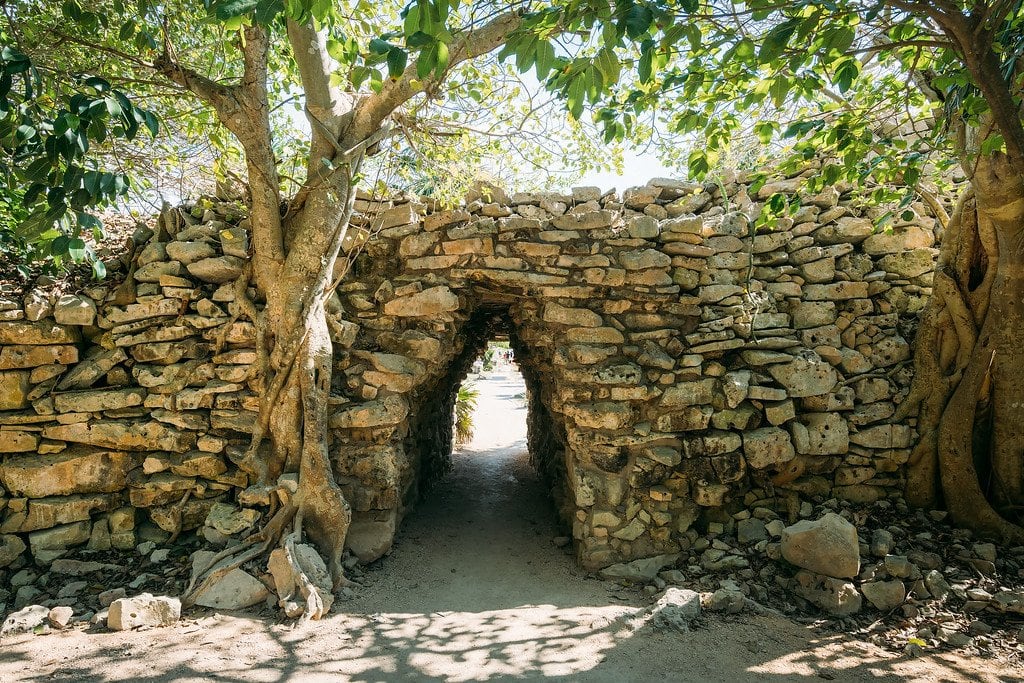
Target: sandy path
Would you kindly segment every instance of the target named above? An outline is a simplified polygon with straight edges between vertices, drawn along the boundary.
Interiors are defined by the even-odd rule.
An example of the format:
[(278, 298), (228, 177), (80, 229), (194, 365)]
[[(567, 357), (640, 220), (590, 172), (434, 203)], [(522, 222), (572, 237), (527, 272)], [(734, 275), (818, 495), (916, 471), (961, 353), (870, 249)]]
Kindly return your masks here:
[(554, 515), (541, 484), (527, 462), (522, 380), (514, 373), (493, 373), (477, 386), (481, 390), (474, 442), (455, 456), (455, 469), (409, 517), (391, 554), (367, 573), (367, 584), (352, 601), (335, 603), (338, 612), (322, 623), (295, 626), (247, 614), (202, 616), (170, 628), (131, 633), (71, 632), (13, 638), (0, 645), (0, 681), (310, 681), (468, 681), (514, 679), (561, 679), (577, 681), (745, 681), (867, 680), (984, 681), (1022, 680), (1019, 671), (1000, 670), (995, 662), (938, 656), (908, 661), (834, 635), (822, 636), (784, 619), (744, 616), (728, 621), (710, 617), (688, 634), (659, 632), (646, 625), (643, 597), (587, 577), (574, 566), (569, 551), (554, 547)]

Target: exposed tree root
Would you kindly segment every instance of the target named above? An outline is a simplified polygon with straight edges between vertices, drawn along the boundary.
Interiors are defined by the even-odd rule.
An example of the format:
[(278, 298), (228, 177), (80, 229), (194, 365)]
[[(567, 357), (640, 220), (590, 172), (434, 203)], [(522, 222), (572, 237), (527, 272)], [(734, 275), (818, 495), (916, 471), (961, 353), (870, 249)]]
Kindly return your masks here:
[(998, 156), (978, 166), (972, 189), (962, 196), (946, 228), (934, 281), (932, 298), (921, 320), (915, 347), (915, 376), (911, 391), (893, 418), (901, 421), (917, 412), (919, 440), (909, 460), (906, 494), (910, 503), (921, 506), (937, 506), (943, 500), (955, 521), (984, 535), (1014, 542), (1024, 541), (1024, 530), (999, 511), (1018, 510), (1022, 502), (1024, 463), (1022, 457), (1024, 371), (1019, 333), (1022, 316), (1021, 252), (1008, 244), (1007, 236), (1019, 234), (1024, 226), (1024, 186), (1019, 178), (1009, 176)]

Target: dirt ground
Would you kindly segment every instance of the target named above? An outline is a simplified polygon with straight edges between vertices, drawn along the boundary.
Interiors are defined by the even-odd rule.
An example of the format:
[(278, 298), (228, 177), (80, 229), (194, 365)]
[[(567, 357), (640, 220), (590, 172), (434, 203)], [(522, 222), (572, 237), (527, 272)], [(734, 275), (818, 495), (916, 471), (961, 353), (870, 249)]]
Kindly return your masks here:
[(295, 625), (244, 613), (195, 616), (169, 628), (117, 633), (80, 630), (12, 638), (0, 644), (0, 681), (424, 681), (475, 681), (511, 679), (593, 681), (800, 681), (821, 679), (843, 681), (1022, 681), (1024, 671), (1007, 669), (992, 661), (937, 654), (917, 659), (899, 657), (841, 635), (823, 635), (784, 618), (743, 615), (728, 619), (706, 615), (690, 633), (656, 631), (647, 621), (649, 598), (588, 576), (574, 565), (570, 551), (552, 543), (559, 534), (544, 488), (529, 465), (525, 445), (525, 415), (521, 377), (505, 369), (481, 381), (474, 440), (454, 458), (455, 469), (407, 519), (392, 553), (367, 571), (365, 585), (352, 600), (336, 602), (333, 615), (325, 621)]

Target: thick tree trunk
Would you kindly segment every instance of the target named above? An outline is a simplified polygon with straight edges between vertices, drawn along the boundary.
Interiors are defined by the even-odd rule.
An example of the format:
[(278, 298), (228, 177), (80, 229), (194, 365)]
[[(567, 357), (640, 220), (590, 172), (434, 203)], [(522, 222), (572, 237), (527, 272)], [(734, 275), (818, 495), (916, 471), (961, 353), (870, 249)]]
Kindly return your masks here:
[(1017, 542), (1024, 540), (1024, 530), (1017, 523), (1024, 500), (1024, 349), (1019, 332), (1024, 328), (1024, 184), (1003, 155), (981, 158), (975, 166), (971, 189), (961, 200), (944, 236), (931, 302), (923, 316), (916, 346), (916, 375), (910, 396), (896, 416), (901, 419), (920, 405), (918, 427), (920, 438), (908, 469), (907, 496), (912, 503), (931, 506), (943, 500), (956, 522), (989, 536)]

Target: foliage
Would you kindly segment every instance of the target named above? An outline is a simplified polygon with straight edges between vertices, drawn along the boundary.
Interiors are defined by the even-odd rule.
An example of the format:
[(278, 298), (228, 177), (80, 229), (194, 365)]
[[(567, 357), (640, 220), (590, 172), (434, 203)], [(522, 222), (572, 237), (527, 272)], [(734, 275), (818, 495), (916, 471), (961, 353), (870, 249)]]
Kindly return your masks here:
[(494, 369), (495, 365), (495, 358), (496, 352), (494, 348), (489, 344), (484, 352), (482, 366), (483, 371), (488, 372)]
[(155, 137), (160, 126), (154, 114), (133, 104), (124, 93), (99, 76), (77, 76), (74, 93), (64, 98), (46, 71), (37, 67), (28, 56), (11, 46), (0, 48), (0, 174), (4, 178), (2, 203), (6, 205), (3, 248), (10, 255), (51, 257), (58, 266), (65, 257), (74, 261), (91, 260), (96, 276), (103, 276), (103, 264), (93, 258), (91, 247), (83, 240), (83, 233), (99, 234), (103, 225), (93, 211), (108, 205), (128, 192), (129, 180), (124, 173), (104, 170), (89, 155), (91, 146), (115, 137), (131, 141), (143, 130)]
[[(933, 181), (960, 159), (953, 147), (962, 125), (976, 126), (990, 108), (956, 47), (927, 10), (929, 3), (874, 0), (754, 0), (742, 3), (731, 0), (630, 0), (612, 3), (606, 0), (554, 4), (532, 15), (501, 53), (523, 71), (532, 69), (548, 89), (561, 95), (573, 117), (582, 118), (588, 105), (608, 141), (648, 137), (651, 121), (665, 134), (689, 137), (691, 145), (666, 147), (671, 161), (685, 162), (691, 177), (702, 178), (739, 156), (758, 166), (770, 155), (782, 173), (799, 173), (810, 159), (826, 159), (820, 171), (806, 178), (810, 193), (841, 181), (872, 185), (876, 202), (895, 198), (886, 185), (902, 185), (901, 208), (908, 206), (922, 177)], [(1020, 1), (994, 4), (967, 3), (972, 17), (985, 11), (993, 24), (993, 51), (1002, 56), (1005, 75), (1014, 69), (1022, 48)], [(986, 134), (971, 153), (989, 153), (1004, 145), (999, 131)], [(557, 27), (568, 27), (572, 39), (551, 35)]]
[(456, 445), (460, 446), (469, 442), (473, 436), (473, 414), (477, 406), (479, 391), (472, 383), (463, 383), (458, 390), (454, 410), (454, 440)]

